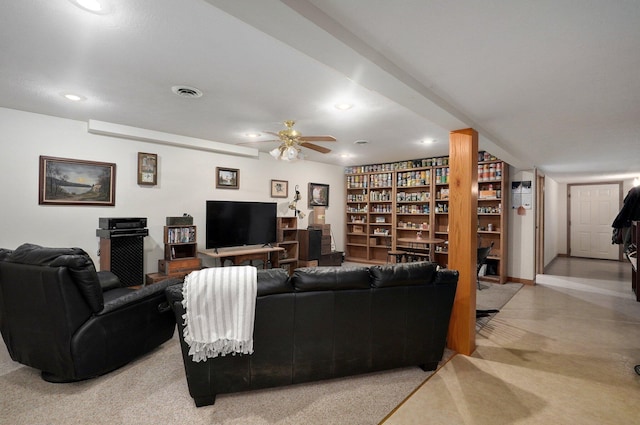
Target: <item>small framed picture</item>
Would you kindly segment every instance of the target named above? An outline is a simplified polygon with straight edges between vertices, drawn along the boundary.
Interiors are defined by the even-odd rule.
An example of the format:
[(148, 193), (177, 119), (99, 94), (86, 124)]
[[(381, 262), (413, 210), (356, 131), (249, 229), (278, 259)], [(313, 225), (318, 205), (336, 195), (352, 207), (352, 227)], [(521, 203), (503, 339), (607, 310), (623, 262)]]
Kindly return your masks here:
[(147, 153), (138, 152), (138, 174), (137, 181), (139, 185), (157, 185), (157, 154)]
[(288, 198), (288, 181), (280, 180), (275, 180), (271, 179), (271, 198)]
[(228, 168), (216, 167), (216, 188), (229, 189), (239, 189), (239, 169), (234, 169)]
[(308, 204), (309, 208), (316, 206), (320, 206), (329, 207), (329, 185), (325, 184), (309, 183), (308, 194)]

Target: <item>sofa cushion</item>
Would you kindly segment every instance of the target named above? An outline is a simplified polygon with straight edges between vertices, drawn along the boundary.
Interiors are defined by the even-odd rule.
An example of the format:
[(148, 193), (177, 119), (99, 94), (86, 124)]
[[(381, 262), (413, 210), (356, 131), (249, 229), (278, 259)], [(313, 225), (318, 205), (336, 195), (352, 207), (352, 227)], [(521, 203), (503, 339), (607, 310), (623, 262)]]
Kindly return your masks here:
[(12, 254), (13, 250), (6, 249), (2, 248), (0, 248), (0, 261), (4, 260), (6, 258), (11, 254)]
[(291, 281), (294, 288), (297, 292), (310, 291), (335, 290), (357, 289), (370, 288), (369, 277), (369, 272), (367, 267), (354, 267), (330, 266), (328, 267), (311, 267), (297, 268), (294, 272)]
[(257, 271), (257, 297), (275, 294), (291, 292), (293, 291), (288, 274), (284, 269), (278, 268), (272, 269), (262, 269)]
[[(273, 269), (259, 269), (257, 272), (257, 295), (258, 297), (276, 294), (293, 292), (293, 288), (290, 283), (288, 273), (283, 269), (275, 268)], [(182, 292), (183, 284), (181, 281), (180, 283), (169, 286), (165, 292), (169, 301), (172, 302), (181, 302), (183, 298)]]
[(434, 275), (436, 271), (436, 266), (433, 262), (423, 262), (405, 263), (397, 264), (377, 265), (369, 268), (371, 279), (371, 286), (376, 287), (389, 287), (405, 285), (421, 285), (431, 283), (434, 279)]

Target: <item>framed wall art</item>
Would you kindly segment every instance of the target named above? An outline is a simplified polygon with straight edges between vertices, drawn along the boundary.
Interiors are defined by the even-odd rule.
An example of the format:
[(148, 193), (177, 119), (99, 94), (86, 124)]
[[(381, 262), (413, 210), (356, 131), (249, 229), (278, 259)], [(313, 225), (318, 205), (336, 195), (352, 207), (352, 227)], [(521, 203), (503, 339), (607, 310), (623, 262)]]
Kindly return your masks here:
[(147, 153), (138, 152), (138, 166), (137, 181), (139, 185), (157, 185), (157, 167), (158, 163), (157, 158), (157, 154)]
[(115, 180), (116, 164), (73, 159), (40, 156), (39, 177), (39, 204), (68, 205), (92, 205), (115, 206)]
[(309, 183), (308, 194), (308, 204), (309, 208), (317, 206), (321, 206), (328, 207), (329, 203), (329, 185), (325, 184)]
[(280, 180), (275, 180), (271, 179), (271, 198), (288, 198), (288, 181)]
[(216, 188), (229, 189), (239, 189), (239, 169), (216, 167)]

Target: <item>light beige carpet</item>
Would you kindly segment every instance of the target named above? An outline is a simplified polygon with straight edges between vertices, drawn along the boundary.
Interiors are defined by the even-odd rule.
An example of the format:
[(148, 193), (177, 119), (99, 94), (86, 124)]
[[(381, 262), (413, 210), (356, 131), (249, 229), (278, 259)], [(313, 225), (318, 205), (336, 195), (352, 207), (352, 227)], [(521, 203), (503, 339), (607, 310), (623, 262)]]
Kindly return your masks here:
[[(219, 395), (214, 406), (196, 408), (188, 392), (177, 336), (172, 340), (139, 360), (105, 376), (83, 382), (67, 384), (51, 384), (42, 380), (38, 371), (15, 363), (9, 359), (4, 344), (0, 346), (1, 375), (0, 380), (0, 424), (84, 424), (236, 424), (240, 425), (271, 424), (377, 424), (433, 373), (413, 367), (346, 378), (240, 393)], [(454, 353), (447, 350), (444, 355), (448, 358)]]
[[(414, 367), (338, 379), (249, 392), (219, 395), (214, 406), (196, 408), (188, 392), (177, 335), (173, 339), (146, 356), (118, 370), (98, 378), (73, 384), (52, 384), (41, 380), (39, 371), (21, 365), (10, 360), (4, 343), (0, 341), (0, 424), (84, 424), (226, 424), (251, 425), (274, 424), (377, 424), (433, 374)], [(497, 285), (492, 289), (483, 289), (478, 296), (478, 304), (486, 308), (499, 308), (510, 299), (518, 288)], [(456, 353), (446, 349), (441, 366)]]

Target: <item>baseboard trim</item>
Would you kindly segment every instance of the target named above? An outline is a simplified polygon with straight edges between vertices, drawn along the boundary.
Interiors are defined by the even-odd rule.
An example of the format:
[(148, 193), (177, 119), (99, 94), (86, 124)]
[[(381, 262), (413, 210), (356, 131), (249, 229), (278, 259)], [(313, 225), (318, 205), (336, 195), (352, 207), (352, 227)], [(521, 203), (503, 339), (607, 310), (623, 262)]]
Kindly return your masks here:
[(535, 285), (535, 280), (524, 279), (512, 277), (508, 277), (507, 281), (510, 282), (516, 283), (520, 283), (524, 285), (528, 285), (533, 286)]

